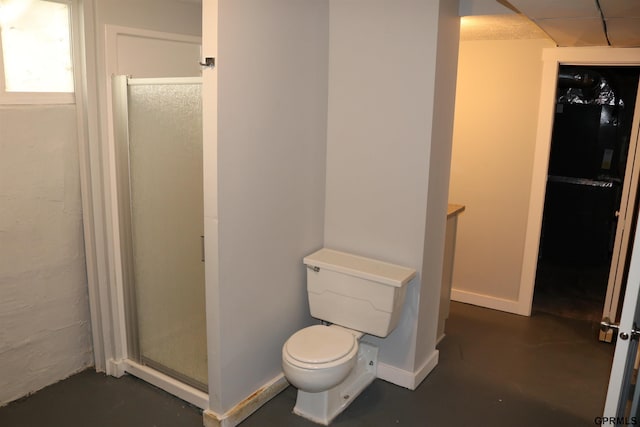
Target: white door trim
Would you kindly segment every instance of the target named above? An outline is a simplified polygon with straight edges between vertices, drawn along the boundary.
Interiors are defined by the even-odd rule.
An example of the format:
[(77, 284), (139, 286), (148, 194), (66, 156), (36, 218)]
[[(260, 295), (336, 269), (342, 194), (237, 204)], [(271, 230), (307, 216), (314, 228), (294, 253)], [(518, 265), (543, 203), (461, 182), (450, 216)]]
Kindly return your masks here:
[(95, 368), (98, 372), (108, 371), (108, 360), (112, 354), (113, 342), (110, 312), (105, 308), (109, 303), (107, 292), (110, 278), (109, 267), (107, 233), (105, 226), (105, 202), (103, 186), (102, 160), (100, 130), (99, 86), (98, 82), (96, 25), (95, 18), (95, 0), (79, 0), (72, 4), (72, 29), (74, 74), (76, 95), (76, 106), (78, 121), (79, 160), (85, 255)]
[(560, 64), (609, 66), (623, 65), (632, 66), (640, 66), (640, 49), (634, 48), (617, 48), (596, 47), (592, 48), (558, 48), (544, 49), (542, 57), (543, 63), (543, 69), (537, 131), (527, 224), (519, 295), (516, 313), (529, 316), (532, 308), (538, 253), (544, 203), (548, 165), (555, 107), (555, 97), (558, 68)]
[[(633, 371), (638, 352), (638, 344), (636, 339), (617, 339), (605, 403), (604, 417), (625, 417), (624, 411), (627, 403), (627, 394), (630, 390)], [(625, 333), (632, 337), (632, 332), (636, 327), (636, 323), (638, 319), (638, 314), (640, 283), (640, 263), (638, 259), (640, 248), (640, 227), (636, 226), (636, 233), (634, 239), (630, 266), (623, 303), (619, 328), (616, 333)], [(638, 404), (638, 397), (636, 388), (632, 407)]]
[[(207, 321), (208, 379), (209, 389), (209, 409), (214, 413), (222, 414), (226, 412), (222, 399), (222, 376), (223, 368), (220, 358), (221, 351), (220, 310), (221, 302), (219, 284), (218, 269), (218, 164), (218, 65), (214, 68), (204, 68), (202, 74), (203, 151), (203, 179), (205, 242), (205, 286)], [(202, 56), (215, 58), (219, 65), (218, 50), (218, 0), (202, 0)]]
[(173, 33), (169, 33), (136, 28), (113, 25), (105, 25), (105, 50), (107, 78), (119, 73), (118, 66), (118, 58), (117, 41), (118, 37), (123, 35), (141, 38), (151, 39), (192, 44), (201, 46), (202, 42), (202, 37)]

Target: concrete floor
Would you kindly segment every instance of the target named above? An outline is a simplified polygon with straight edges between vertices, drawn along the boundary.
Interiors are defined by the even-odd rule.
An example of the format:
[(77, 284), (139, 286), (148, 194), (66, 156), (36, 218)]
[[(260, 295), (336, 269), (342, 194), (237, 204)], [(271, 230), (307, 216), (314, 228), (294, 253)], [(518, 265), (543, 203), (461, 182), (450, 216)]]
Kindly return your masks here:
[[(410, 391), (376, 379), (332, 425), (337, 427), (442, 426), (531, 426), (550, 425), (577, 426), (594, 425), (594, 417), (601, 415), (614, 347), (597, 341), (597, 325), (583, 321), (567, 319), (541, 313), (527, 318), (457, 303), (453, 303), (447, 327), (447, 336), (440, 345), (440, 363), (415, 392)], [(199, 410), (131, 376), (117, 379), (86, 371), (0, 409), (0, 427), (52, 426), (69, 427), (83, 426), (156, 427), (170, 426), (200, 427), (203, 421)], [(268, 403), (242, 423), (242, 427), (266, 426), (309, 427), (316, 425), (291, 413), (297, 391), (290, 387)]]

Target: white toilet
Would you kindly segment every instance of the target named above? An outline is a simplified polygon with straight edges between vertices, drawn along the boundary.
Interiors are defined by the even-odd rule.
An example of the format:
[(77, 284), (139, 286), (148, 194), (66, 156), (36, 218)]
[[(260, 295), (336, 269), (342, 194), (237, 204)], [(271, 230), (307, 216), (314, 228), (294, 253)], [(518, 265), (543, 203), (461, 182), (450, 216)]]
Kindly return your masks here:
[(294, 413), (326, 426), (355, 399), (376, 377), (378, 348), (360, 340), (366, 333), (384, 338), (395, 328), (399, 320), (408, 282), (415, 276), (415, 270), (396, 265), (324, 248), (304, 258), (304, 263), (307, 267), (307, 288), (311, 315), (332, 325), (315, 325), (297, 331), (285, 342), (282, 352), (283, 371), (288, 381), (299, 389)]

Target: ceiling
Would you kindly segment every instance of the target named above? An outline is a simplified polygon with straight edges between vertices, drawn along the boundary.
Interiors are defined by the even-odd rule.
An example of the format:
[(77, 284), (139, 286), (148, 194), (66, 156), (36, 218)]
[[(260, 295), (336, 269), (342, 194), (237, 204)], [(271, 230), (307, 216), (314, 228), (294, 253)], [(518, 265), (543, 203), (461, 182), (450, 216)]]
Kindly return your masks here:
[(549, 39), (548, 35), (531, 21), (521, 14), (510, 14), (469, 16), (465, 16), (461, 18), (460, 41), (486, 40), (505, 40), (528, 39)]
[[(589, 46), (640, 47), (640, 0), (459, 0), (461, 10), (465, 16), (460, 38), (469, 40), (492, 39), (550, 38), (561, 47)], [(202, 0), (177, 0), (182, 2), (200, 4)]]
[(517, 11), (529, 18), (560, 46), (601, 46), (624, 47), (640, 47), (640, 0), (498, 0), (498, 2)]

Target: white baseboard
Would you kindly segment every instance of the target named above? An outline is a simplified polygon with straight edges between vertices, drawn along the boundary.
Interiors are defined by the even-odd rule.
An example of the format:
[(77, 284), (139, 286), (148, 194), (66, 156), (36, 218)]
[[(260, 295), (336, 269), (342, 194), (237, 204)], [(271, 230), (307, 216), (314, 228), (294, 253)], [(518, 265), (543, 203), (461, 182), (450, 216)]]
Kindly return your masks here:
[(455, 301), (492, 309), (511, 313), (526, 316), (530, 314), (523, 311), (520, 302), (516, 300), (505, 299), (483, 294), (460, 290), (452, 289), (451, 294), (451, 300)]
[(224, 414), (218, 414), (210, 410), (203, 411), (203, 423), (205, 427), (235, 427), (263, 405), (290, 385), (282, 373), (280, 375), (247, 397), (247, 398), (236, 405)]
[(427, 376), (437, 365), (439, 358), (439, 350), (434, 350), (431, 354), (425, 361), (418, 369), (415, 374), (414, 379), (414, 384), (411, 390), (415, 390)]
[(106, 366), (106, 374), (114, 377), (118, 378), (122, 377), (125, 373), (126, 366), (122, 359), (114, 360), (116, 359), (108, 359)]
[(414, 391), (418, 386), (437, 365), (439, 354), (439, 350), (435, 350), (420, 367), (415, 372), (407, 371), (384, 363), (378, 362), (377, 377), (381, 379), (394, 384)]

